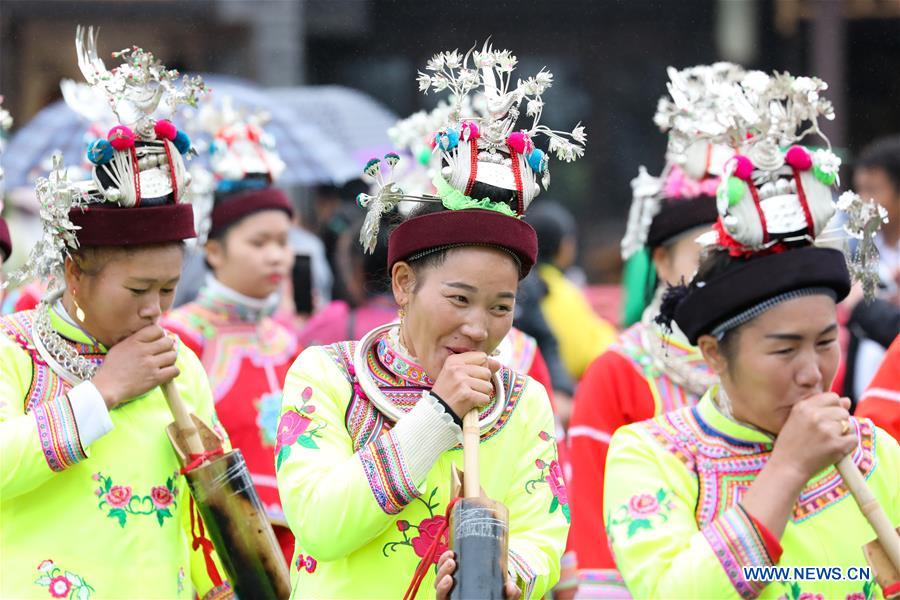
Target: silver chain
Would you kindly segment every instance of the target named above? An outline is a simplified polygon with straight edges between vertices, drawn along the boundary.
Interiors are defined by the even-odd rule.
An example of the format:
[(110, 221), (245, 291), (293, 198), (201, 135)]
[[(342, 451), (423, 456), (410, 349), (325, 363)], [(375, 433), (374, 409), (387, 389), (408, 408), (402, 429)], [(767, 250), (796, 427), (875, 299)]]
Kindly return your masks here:
[(51, 307), (42, 302), (37, 308), (34, 324), (35, 341), (40, 353), (43, 349), (55, 363), (68, 374), (76, 378), (79, 382), (90, 380), (95, 375), (98, 366), (80, 354), (71, 344), (66, 342), (61, 335), (53, 329), (50, 319), (50, 313)]

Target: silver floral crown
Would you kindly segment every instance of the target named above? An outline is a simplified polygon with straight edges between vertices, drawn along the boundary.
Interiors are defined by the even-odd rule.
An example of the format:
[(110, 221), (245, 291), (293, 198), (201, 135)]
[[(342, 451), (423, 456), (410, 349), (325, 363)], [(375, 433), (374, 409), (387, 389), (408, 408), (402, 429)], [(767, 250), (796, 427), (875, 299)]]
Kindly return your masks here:
[(18, 270), (11, 274), (4, 284), (15, 287), (36, 279), (46, 279), (51, 288), (62, 283), (64, 261), (71, 251), (79, 249), (76, 233), (79, 228), (70, 221), (69, 214), (70, 209), (82, 206), (98, 201), (99, 194), (92, 182), (70, 182), (62, 162), (62, 156), (57, 152), (52, 158), (52, 169), (48, 176), (39, 178), (36, 183), (35, 192), (39, 203), (42, 229), (42, 234), (32, 249), (28, 258)]
[[(374, 195), (360, 194), (357, 202), (369, 211), (359, 240), (368, 251), (374, 247), (381, 215), (394, 208), (399, 201), (440, 202), (450, 210), (477, 208), (497, 211), (520, 217), (540, 191), (536, 176), (540, 175), (544, 190), (550, 185), (549, 156), (533, 143), (539, 135), (548, 139), (548, 151), (561, 160), (571, 162), (583, 156), (586, 139), (585, 128), (579, 124), (570, 132), (556, 131), (540, 123), (544, 104), (542, 96), (553, 83), (553, 74), (544, 68), (534, 76), (512, 83), (512, 75), (518, 59), (507, 50), (494, 50), (487, 42), (479, 52), (473, 48), (463, 55), (456, 50), (438, 53), (428, 61), (425, 72), (420, 72), (417, 79), (420, 91), (449, 91), (452, 95), (450, 112), (442, 127), (432, 133), (432, 151), (440, 155), (443, 166), (432, 180), (437, 194), (408, 194), (390, 177), (383, 177), (378, 158), (368, 162), (365, 174), (376, 179), (377, 186)], [(516, 208), (489, 198), (474, 198), (469, 195), (476, 180), (510, 192), (516, 199)], [(483, 115), (464, 118), (462, 113), (464, 104), (472, 93), (483, 94), (485, 106)], [(529, 128), (515, 130), (523, 101), (526, 115), (533, 120)], [(400, 157), (390, 153), (388, 163), (392, 172)]]
[(653, 220), (661, 209), (663, 197), (668, 193), (675, 176), (680, 177), (684, 184), (676, 186), (673, 195), (680, 197), (693, 197), (707, 193), (708, 188), (712, 187), (710, 195), (715, 195), (715, 182), (702, 181), (712, 174), (717, 174), (724, 160), (722, 147), (711, 144), (705, 137), (723, 132), (719, 119), (721, 89), (738, 84), (746, 72), (742, 67), (728, 62), (718, 62), (711, 65), (699, 65), (680, 70), (669, 66), (667, 72), (670, 80), (667, 84), (668, 94), (659, 98), (653, 122), (668, 136), (665, 167), (658, 177), (651, 176), (644, 166), (640, 167), (638, 176), (632, 182), (632, 201), (626, 228), (621, 244), (622, 260), (627, 260), (645, 246)]

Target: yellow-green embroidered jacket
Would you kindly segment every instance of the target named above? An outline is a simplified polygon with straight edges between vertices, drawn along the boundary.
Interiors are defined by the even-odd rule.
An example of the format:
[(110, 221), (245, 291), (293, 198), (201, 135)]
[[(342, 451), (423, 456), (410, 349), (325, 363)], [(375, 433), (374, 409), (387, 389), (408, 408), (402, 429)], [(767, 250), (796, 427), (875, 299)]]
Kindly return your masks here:
[[(607, 461), (604, 506), (606, 528), (617, 566), (634, 598), (737, 598), (836, 599), (859, 600), (882, 597), (880, 588), (870, 580), (796, 581), (791, 573), (776, 581), (757, 581), (744, 567), (767, 567), (775, 564), (766, 546), (763, 533), (738, 503), (769, 458), (773, 445), (766, 434), (725, 417), (716, 407), (710, 390), (697, 406), (676, 410), (652, 419), (620, 428), (612, 439)], [(780, 541), (782, 552), (777, 567), (840, 567), (843, 576), (854, 577), (849, 568), (867, 566), (861, 547), (876, 536), (832, 465), (811, 479), (800, 495)], [(900, 524), (900, 448), (897, 441), (865, 419), (850, 419), (859, 441), (852, 457), (893, 524)]]
[[(433, 382), (384, 336), (366, 355), (366, 369), (384, 395), (404, 414), (394, 425), (386, 420), (360, 390), (352, 366), (353, 342), (308, 348), (298, 358), (287, 376), (276, 450), (277, 475), (284, 511), (298, 542), (291, 565), (293, 598), (402, 598), (420, 560), (440, 528), (450, 496), (451, 465), (462, 468), (462, 453), (457, 445), (459, 428), (428, 392)], [(509, 572), (528, 598), (540, 598), (556, 583), (568, 528), (568, 505), (556, 451), (553, 416), (545, 390), (533, 380), (504, 368), (501, 373), (507, 397), (501, 418), (482, 436), (480, 460), (482, 486), (489, 497), (505, 503), (510, 513)], [(434, 597), (434, 568), (425, 577), (418, 598)], [(442, 540), (438, 554), (447, 547)], [(482, 410), (492, 410), (494, 401)]]
[[(0, 318), (0, 529), (0, 598), (24, 598), (191, 598), (195, 588), (201, 597), (216, 598), (231, 594), (207, 538), (200, 538), (201, 525), (165, 430), (172, 418), (159, 387), (108, 412), (95, 390), (100, 406), (92, 406), (81, 384), (71, 388), (44, 363), (35, 348), (33, 330), (35, 311), (25, 311)], [(216, 423), (208, 382), (198, 359), (181, 345), (176, 363), (181, 372), (175, 384), (190, 409), (207, 423)], [(82, 355), (99, 365), (106, 349), (90, 345), (88, 338), (57, 308), (51, 311), (51, 324)]]

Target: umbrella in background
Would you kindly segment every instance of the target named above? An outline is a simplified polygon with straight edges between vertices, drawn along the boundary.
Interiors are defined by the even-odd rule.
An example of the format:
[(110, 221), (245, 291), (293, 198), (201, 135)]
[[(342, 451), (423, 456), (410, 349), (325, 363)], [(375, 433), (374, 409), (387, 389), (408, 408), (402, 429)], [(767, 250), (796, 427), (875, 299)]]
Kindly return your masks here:
[(298, 117), (296, 121), (315, 126), (340, 147), (345, 155), (351, 157), (355, 164), (356, 178), (370, 158), (381, 156), (396, 149), (387, 134), (388, 129), (397, 123), (398, 116), (368, 95), (357, 90), (340, 86), (329, 85), (324, 86), (307, 86), (271, 89), (270, 94), (275, 101)]
[[(316, 125), (322, 122), (319, 118), (309, 118), (303, 113), (282, 105), (270, 91), (246, 80), (220, 75), (201, 75), (212, 90), (212, 102), (218, 97), (229, 96), (235, 107), (254, 111), (263, 110), (269, 114), (270, 120), (265, 127), (274, 137), (279, 153), (288, 167), (278, 181), (284, 185), (342, 184), (359, 176), (361, 168), (344, 143), (338, 141), (333, 132)], [(87, 144), (108, 129), (104, 111), (98, 111), (97, 106), (107, 107), (105, 100), (91, 99), (89, 86), (79, 85), (67, 91), (67, 84), (62, 84), (67, 100), (61, 100), (46, 107), (12, 136), (2, 158), (8, 191), (20, 187), (31, 187), (36, 177), (47, 174), (44, 166), (55, 151), (62, 152), (64, 164), (84, 167)]]

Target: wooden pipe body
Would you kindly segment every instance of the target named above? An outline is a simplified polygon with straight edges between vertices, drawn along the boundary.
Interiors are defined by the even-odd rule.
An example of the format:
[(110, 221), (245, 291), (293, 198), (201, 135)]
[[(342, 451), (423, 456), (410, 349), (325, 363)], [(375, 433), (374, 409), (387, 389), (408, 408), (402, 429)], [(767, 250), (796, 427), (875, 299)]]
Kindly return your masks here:
[[(869, 558), (873, 553), (882, 554), (892, 568), (892, 574), (885, 578), (895, 580), (891, 583), (900, 582), (900, 539), (900, 535), (891, 523), (884, 511), (872, 493), (861, 473), (853, 461), (851, 455), (846, 455), (836, 466), (844, 481), (864, 515), (876, 533), (878, 548), (868, 545), (865, 552)], [(876, 572), (876, 577), (881, 585), (885, 574), (879, 579), (875, 564), (871, 564)], [(870, 557), (870, 562), (883, 562), (880, 560), (872, 561)]]
[(168, 405), (174, 419), (176, 428), (179, 430), (179, 436), (183, 441), (189, 454), (198, 455), (204, 453), (204, 444), (190, 413), (180, 396), (173, 379), (161, 386)]
[(451, 595), (451, 600), (503, 600), (507, 571), (509, 510), (502, 504), (481, 495), (479, 458), (480, 428), (477, 408), (466, 414), (463, 419), (463, 496), (454, 506), (450, 516), (450, 544), (456, 555), (457, 569), (454, 575), (455, 582)]

